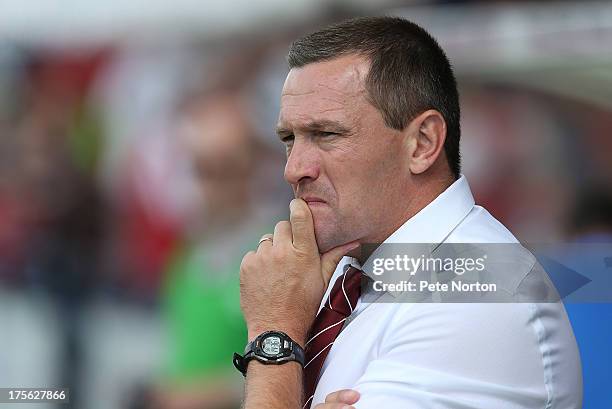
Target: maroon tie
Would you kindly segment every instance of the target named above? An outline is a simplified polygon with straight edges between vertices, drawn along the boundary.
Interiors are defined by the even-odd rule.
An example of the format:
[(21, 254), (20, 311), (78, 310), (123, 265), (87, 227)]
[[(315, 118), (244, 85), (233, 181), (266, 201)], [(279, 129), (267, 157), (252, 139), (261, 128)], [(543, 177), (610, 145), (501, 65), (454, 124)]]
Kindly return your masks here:
[(303, 377), (304, 383), (304, 408), (309, 409), (322, 367), (328, 353), (344, 325), (345, 320), (350, 316), (357, 304), (361, 291), (361, 285), (362, 271), (348, 265), (344, 273), (337, 278), (328, 298), (319, 312), (310, 330), (308, 339), (305, 346), (305, 361)]

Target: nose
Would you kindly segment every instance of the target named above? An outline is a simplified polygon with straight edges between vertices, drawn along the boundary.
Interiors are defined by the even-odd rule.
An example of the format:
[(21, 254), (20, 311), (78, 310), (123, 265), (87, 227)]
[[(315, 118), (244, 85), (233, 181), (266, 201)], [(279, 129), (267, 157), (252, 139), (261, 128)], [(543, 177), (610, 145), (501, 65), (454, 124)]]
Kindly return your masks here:
[(309, 181), (314, 181), (319, 177), (321, 164), (319, 152), (317, 146), (313, 143), (304, 138), (295, 137), (293, 145), (288, 155), (284, 173), (285, 180), (290, 184), (295, 187), (299, 184)]

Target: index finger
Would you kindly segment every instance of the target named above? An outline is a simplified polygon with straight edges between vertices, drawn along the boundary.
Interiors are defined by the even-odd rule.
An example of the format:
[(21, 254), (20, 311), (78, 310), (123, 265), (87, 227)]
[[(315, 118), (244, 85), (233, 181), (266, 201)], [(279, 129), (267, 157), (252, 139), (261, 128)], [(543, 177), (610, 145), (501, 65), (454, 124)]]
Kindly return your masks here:
[(293, 244), (295, 248), (306, 249), (317, 248), (314, 231), (314, 225), (311, 212), (305, 201), (301, 199), (293, 199), (290, 204), (290, 220), (293, 237)]

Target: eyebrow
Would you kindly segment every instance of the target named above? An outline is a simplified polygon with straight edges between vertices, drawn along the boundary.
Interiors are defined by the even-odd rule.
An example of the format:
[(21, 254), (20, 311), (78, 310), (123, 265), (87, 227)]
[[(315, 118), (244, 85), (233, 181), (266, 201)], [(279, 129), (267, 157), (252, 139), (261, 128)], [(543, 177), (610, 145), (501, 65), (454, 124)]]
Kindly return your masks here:
[[(318, 120), (314, 121), (311, 121), (294, 128), (304, 132), (309, 132), (325, 130), (331, 132), (344, 133), (348, 133), (348, 129), (337, 121), (329, 120)], [(276, 129), (276, 132), (279, 137), (283, 137), (295, 132), (288, 128), (279, 125)]]

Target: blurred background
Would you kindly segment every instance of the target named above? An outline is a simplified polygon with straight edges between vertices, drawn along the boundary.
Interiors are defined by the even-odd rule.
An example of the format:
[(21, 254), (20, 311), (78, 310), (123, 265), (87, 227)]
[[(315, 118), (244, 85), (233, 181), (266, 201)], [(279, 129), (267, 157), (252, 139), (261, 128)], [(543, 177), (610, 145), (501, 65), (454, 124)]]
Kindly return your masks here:
[[(0, 0), (0, 387), (70, 387), (71, 403), (62, 407), (93, 409), (206, 409), (239, 408), (243, 378), (231, 367), (231, 353), (242, 350), (247, 337), (239, 308), (238, 269), (242, 256), (286, 214), (291, 192), (282, 179), (285, 154), (274, 133), (282, 85), (287, 72), (285, 55), (292, 40), (325, 24), (359, 15), (396, 14), (420, 23), (438, 39), (454, 64), (461, 92), (463, 169), (479, 202), (524, 241), (562, 242), (586, 240), (612, 242), (612, 10), (611, 2), (348, 1), (217, 0), (47, 1)], [(612, 400), (604, 381), (610, 379), (611, 305), (585, 303), (567, 306), (581, 350), (585, 381), (585, 408), (608, 408)]]

